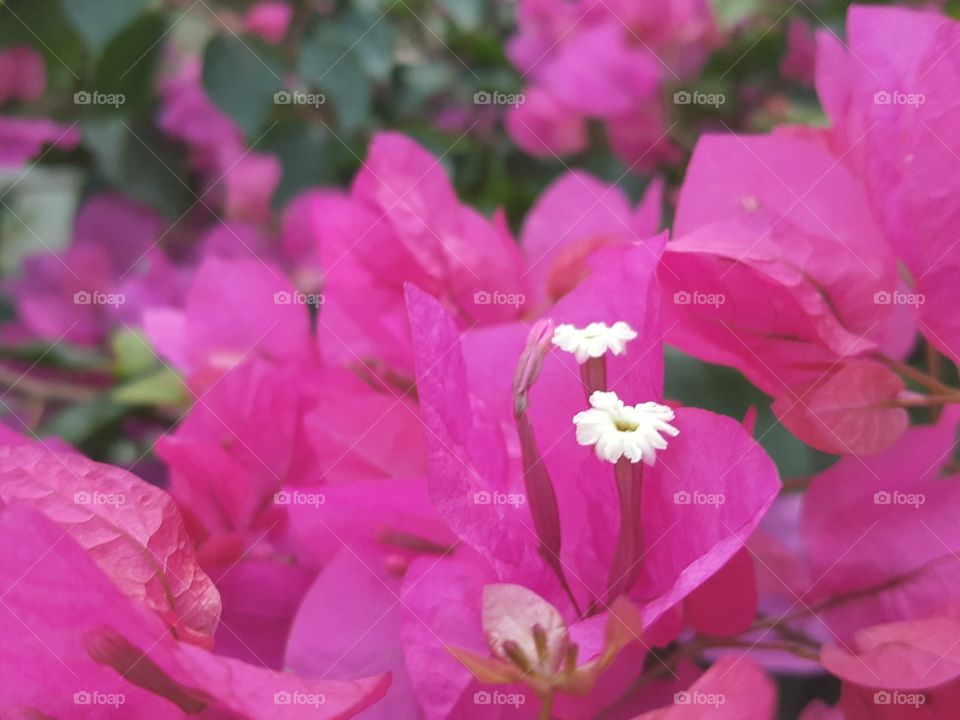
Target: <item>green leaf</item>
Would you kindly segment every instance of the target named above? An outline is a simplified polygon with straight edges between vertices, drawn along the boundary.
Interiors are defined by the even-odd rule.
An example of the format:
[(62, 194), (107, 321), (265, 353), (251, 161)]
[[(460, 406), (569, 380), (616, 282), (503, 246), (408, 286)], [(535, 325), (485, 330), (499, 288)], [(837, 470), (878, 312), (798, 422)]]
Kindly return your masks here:
[(84, 144), (97, 161), (97, 169), (110, 184), (122, 188), (124, 193), (154, 207), (171, 219), (179, 218), (194, 198), (179, 178), (187, 177), (186, 164), (175, 148), (149, 124), (128, 122), (119, 117), (98, 115), (87, 119), (83, 123)]
[(119, 420), (126, 413), (126, 408), (113, 402), (105, 396), (99, 396), (92, 400), (71, 406), (60, 413), (42, 427), (39, 434), (42, 436), (57, 435), (73, 445), (79, 445), (83, 443), (103, 428)]
[(422, 111), (423, 104), (432, 96), (443, 91), (454, 83), (457, 76), (456, 71), (448, 64), (435, 62), (407, 66), (402, 69), (401, 76), (401, 90), (394, 104), (396, 111), (402, 114), (411, 114), (415, 115)]
[(278, 124), (263, 140), (258, 147), (262, 151), (274, 154), (279, 158), (282, 168), (282, 178), (273, 198), (274, 205), (280, 208), (299, 192), (310, 186), (335, 184), (338, 179), (336, 171), (347, 151), (333, 138), (324, 126), (295, 121), (285, 121)]
[(300, 75), (312, 87), (318, 88), (326, 94), (328, 103), (332, 103), (340, 127), (347, 132), (351, 132), (365, 123), (370, 113), (371, 103), (369, 80), (359, 58), (357, 47), (351, 48), (349, 37), (345, 37), (339, 25), (320, 24), (303, 41), (300, 57)]
[(473, 32), (480, 29), (483, 19), (486, 3), (482, 0), (441, 0), (441, 4), (445, 8), (456, 25), (462, 29)]
[(728, 30), (733, 28), (761, 10), (763, 4), (758, 0), (711, 0), (711, 4), (719, 26), (721, 30)]
[(153, 77), (161, 56), (163, 45), (161, 41), (166, 30), (166, 23), (163, 16), (158, 13), (150, 13), (142, 16), (125, 30), (113, 38), (101, 53), (94, 71), (94, 90), (123, 99), (119, 107), (93, 105), (89, 107), (111, 111), (118, 110), (130, 115), (151, 101), (154, 84)]
[(186, 399), (185, 386), (179, 375), (171, 369), (164, 367), (152, 374), (129, 382), (119, 386), (111, 392), (110, 397), (114, 402), (126, 405), (166, 406), (181, 404)]
[(230, 36), (217, 35), (207, 44), (204, 55), (203, 85), (211, 100), (234, 120), (247, 135), (254, 139), (274, 108), (274, 95), (283, 89), (280, 65), (265, 46), (252, 40), (243, 40)]
[(131, 377), (143, 374), (157, 366), (158, 362), (157, 358), (149, 344), (144, 338), (141, 332), (134, 329), (123, 329), (116, 332), (111, 338), (111, 348), (115, 357), (117, 374), (123, 377)]
[(5, 273), (16, 272), (23, 257), (28, 254), (62, 250), (70, 245), (76, 208), (84, 182), (84, 174), (77, 168), (36, 165), (23, 174), (0, 181), (0, 195), (5, 195), (0, 211), (0, 269)]
[(340, 37), (344, 38), (351, 54), (355, 53), (357, 60), (369, 77), (379, 82), (388, 81), (393, 65), (393, 31), (387, 16), (378, 15), (369, 17), (356, 13), (347, 13), (340, 23)]
[(59, 0), (65, 12), (88, 45), (95, 53), (99, 53), (114, 36), (133, 22), (144, 10), (149, 5), (151, 0)]

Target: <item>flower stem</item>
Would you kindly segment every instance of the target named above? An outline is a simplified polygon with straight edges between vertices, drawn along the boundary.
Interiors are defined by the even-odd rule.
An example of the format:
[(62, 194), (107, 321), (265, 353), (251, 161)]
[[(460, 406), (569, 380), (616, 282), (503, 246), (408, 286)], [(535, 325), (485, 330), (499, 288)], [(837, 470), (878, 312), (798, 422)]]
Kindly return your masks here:
[(615, 465), (615, 475), (620, 504), (621, 515), (617, 543), (608, 583), (608, 602), (612, 602), (620, 595), (627, 593), (636, 579), (641, 567), (640, 561), (643, 550), (643, 537), (641, 512), (642, 490), (642, 467), (638, 473), (638, 466), (625, 458), (620, 458)]
[(880, 353), (879, 360), (898, 373), (931, 391), (941, 395), (954, 397), (953, 402), (960, 401), (960, 389), (955, 388), (948, 385), (932, 375), (926, 373), (908, 364)]
[(23, 373), (0, 365), (0, 387), (6, 388), (4, 395), (11, 392), (15, 392), (29, 397), (47, 401), (74, 403), (84, 402), (93, 399), (99, 392), (97, 387), (62, 381), (38, 379), (30, 375), (30, 369)]
[(550, 720), (554, 701), (555, 693), (553, 689), (549, 689), (544, 697), (539, 716), (539, 720)]
[(604, 392), (607, 388), (607, 376), (606, 360), (602, 356), (598, 358), (588, 358), (587, 361), (580, 366), (581, 378), (584, 386), (586, 397), (588, 401), (593, 392), (599, 391)]
[(897, 407), (934, 407), (946, 404), (955, 403), (960, 403), (960, 393), (948, 395), (929, 395), (907, 398), (899, 398), (891, 404)]

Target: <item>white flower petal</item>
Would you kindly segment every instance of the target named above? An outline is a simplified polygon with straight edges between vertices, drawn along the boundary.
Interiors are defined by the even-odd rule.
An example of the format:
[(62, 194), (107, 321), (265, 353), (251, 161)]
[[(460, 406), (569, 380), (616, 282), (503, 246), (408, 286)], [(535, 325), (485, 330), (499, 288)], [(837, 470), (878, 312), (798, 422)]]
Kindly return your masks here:
[(589, 323), (585, 328), (579, 329), (569, 324), (558, 325), (555, 330), (552, 343), (564, 351), (574, 354), (578, 363), (582, 364), (590, 358), (599, 358), (609, 352), (616, 356), (625, 353), (627, 342), (636, 338), (638, 334), (624, 321), (617, 321), (611, 326), (598, 322)]
[(663, 434), (676, 438), (680, 431), (669, 423), (675, 416), (673, 410), (654, 401), (626, 407), (616, 393), (596, 391), (589, 398), (591, 408), (578, 413), (573, 417), (578, 444), (585, 446), (592, 445), (599, 460), (615, 463), (624, 456), (634, 463), (642, 461), (649, 466), (654, 464), (657, 452), (667, 449), (668, 443)]

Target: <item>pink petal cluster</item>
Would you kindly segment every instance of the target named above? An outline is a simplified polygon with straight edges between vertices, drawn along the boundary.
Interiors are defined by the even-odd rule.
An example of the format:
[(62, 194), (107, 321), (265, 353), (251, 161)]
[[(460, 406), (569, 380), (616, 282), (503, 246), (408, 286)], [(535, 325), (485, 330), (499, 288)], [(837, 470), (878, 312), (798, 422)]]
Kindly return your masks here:
[[(0, 685), (0, 701), (5, 713), (53, 717), (75, 717), (87, 706), (132, 717), (176, 718), (201, 712), (210, 717), (276, 718), (343, 717), (355, 714), (382, 696), (390, 681), (385, 675), (347, 682), (307, 680), (213, 654), (208, 649), (220, 615), (220, 597), (210, 578), (199, 567), (178, 512), (170, 498), (160, 490), (120, 470), (102, 466), (71, 453), (55, 453), (36, 443), (2, 447), (0, 527), (4, 600), (0, 623), (5, 640), (0, 656), (4, 680), (16, 677), (19, 682)], [(287, 695), (314, 698), (311, 704), (283, 702)]]
[[(940, 178), (950, 178), (951, 63), (941, 61), (957, 25), (935, 14), (853, 7), (849, 19), (850, 48), (825, 31), (820, 37), (817, 88), (832, 124), (827, 132), (787, 127), (767, 136), (706, 136), (697, 145), (681, 193), (674, 230), (676, 237), (667, 250), (660, 277), (674, 301), (666, 306), (670, 342), (703, 359), (736, 367), (759, 387), (776, 398), (775, 409), (782, 422), (806, 442), (834, 454), (876, 452), (896, 441), (908, 424), (903, 381), (891, 368), (912, 349), (918, 333), (939, 351), (956, 360), (960, 339), (954, 337), (955, 313), (949, 310), (956, 273), (954, 237), (943, 223), (951, 214)], [(885, 38), (909, 31), (911, 52), (888, 56)]]
[(570, 156), (588, 148), (588, 122), (597, 121), (603, 125), (611, 149), (628, 167), (646, 169), (678, 159), (679, 151), (668, 138), (667, 110), (661, 99), (665, 86), (677, 85), (697, 72), (717, 34), (710, 5), (700, 0), (658, 0), (642, 3), (623, 1), (606, 3), (521, 0), (518, 9), (518, 33), (508, 42), (507, 53), (526, 83), (522, 102), (510, 108), (506, 124), (512, 138), (525, 152), (542, 157)]
[[(198, 59), (171, 52), (166, 75), (161, 79), (160, 94), (163, 104), (156, 122), (163, 132), (186, 145), (190, 149), (191, 162), (204, 179), (204, 186), (196, 204), (202, 207), (223, 206), (225, 215), (229, 220), (262, 223), (269, 219), (271, 198), (280, 180), (280, 164), (276, 156), (248, 147), (243, 132), (227, 115), (213, 104), (201, 85), (201, 65)], [(269, 25), (262, 31), (275, 34), (276, 29)], [(258, 12), (255, 7), (250, 13)]]
[[(956, 448), (960, 394), (937, 369), (960, 358), (955, 302), (960, 265), (956, 234), (956, 61), (960, 24), (930, 12), (852, 7), (846, 45), (830, 34), (817, 37), (816, 84), (830, 127), (785, 127), (764, 135), (709, 134), (699, 139), (680, 189), (671, 233), (663, 232), (665, 181), (656, 178), (634, 196), (583, 171), (569, 170), (545, 188), (514, 235), (500, 210), (487, 217), (460, 199), (440, 157), (399, 132), (378, 133), (348, 189), (308, 188), (276, 215), (270, 202), (281, 173), (276, 158), (248, 150), (248, 137), (205, 96), (195, 62), (171, 63), (161, 89), (160, 128), (186, 148), (211, 204), (174, 231), (150, 210), (117, 194), (93, 194), (81, 204), (67, 250), (28, 257), (10, 286), (19, 322), (9, 336), (104, 350), (120, 331), (140, 332), (158, 367), (180, 379), (189, 407), (152, 446), (164, 472), (155, 485), (54, 441), (0, 430), (0, 717), (500, 719), (771, 720), (778, 714), (775, 675), (838, 677), (837, 704), (814, 701), (803, 719), (955, 717), (960, 699), (960, 586)], [(616, 152), (630, 163), (667, 158), (660, 93), (698, 68), (715, 28), (702, 2), (590, 3), (523, 0), (509, 56), (529, 80), (528, 100), (509, 115), (514, 139), (536, 155), (583, 150), (588, 120), (601, 120)], [(786, 487), (754, 433), (756, 410), (742, 420), (665, 398), (665, 342), (703, 361), (733, 367), (772, 399), (772, 412), (799, 439), (840, 459)], [(42, 61), (26, 49), (0, 53), (0, 102), (32, 102), (45, 92)], [(291, 5), (265, 1), (250, 8), (244, 25), (273, 44), (287, 36)], [(803, 28), (793, 30), (788, 72), (807, 77), (812, 49)], [(905, 362), (921, 337), (929, 348), (929, 374)], [(179, 248), (179, 233), (201, 237), (193, 248)]]
[(63, 341), (89, 346), (102, 342), (112, 328), (138, 323), (142, 308), (174, 298), (180, 289), (177, 275), (169, 259), (158, 245), (165, 227), (162, 219), (149, 208), (113, 193), (93, 196), (82, 205), (75, 220), (70, 246), (63, 253), (43, 252), (27, 256), (20, 276), (9, 283), (9, 290), (18, 299), (20, 328), (27, 337), (53, 343)]

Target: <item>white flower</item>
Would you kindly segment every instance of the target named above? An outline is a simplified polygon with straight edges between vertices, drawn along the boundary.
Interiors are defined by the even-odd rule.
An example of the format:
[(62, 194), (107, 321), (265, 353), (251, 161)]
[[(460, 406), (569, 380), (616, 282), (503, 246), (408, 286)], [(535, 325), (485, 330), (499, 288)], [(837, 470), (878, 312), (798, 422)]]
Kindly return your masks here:
[(676, 414), (667, 406), (653, 402), (641, 403), (633, 406), (625, 405), (614, 392), (595, 391), (589, 398), (591, 409), (579, 412), (573, 418), (578, 443), (585, 446), (594, 444), (597, 457), (601, 460), (616, 463), (623, 455), (633, 463), (641, 461), (648, 465), (654, 465), (657, 451), (666, 449), (667, 443), (662, 434), (676, 437), (680, 431), (670, 424)]
[(594, 322), (581, 329), (569, 324), (558, 325), (555, 330), (552, 342), (562, 350), (575, 354), (578, 363), (583, 364), (589, 358), (599, 358), (608, 351), (617, 356), (625, 352), (627, 342), (636, 338), (637, 334), (626, 322), (618, 321), (611, 326), (601, 322)]

